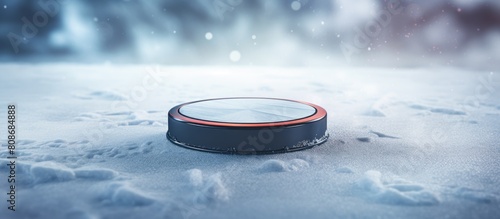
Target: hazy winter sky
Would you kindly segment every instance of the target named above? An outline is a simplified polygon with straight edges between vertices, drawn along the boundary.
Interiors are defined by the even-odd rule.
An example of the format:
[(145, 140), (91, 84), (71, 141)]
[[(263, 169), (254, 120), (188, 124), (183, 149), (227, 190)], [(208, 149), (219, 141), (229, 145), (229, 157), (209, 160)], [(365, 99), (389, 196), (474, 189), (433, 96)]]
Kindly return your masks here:
[(492, 0), (473, 1), (459, 0), (434, 1), (362, 0), (358, 1), (334, 0), (267, 1), (263, 0), (202, 0), (184, 1), (180, 0), (128, 1), (109, 0), (101, 1), (24, 1), (2, 0), (0, 4), (1, 62), (73, 62), (96, 63), (156, 63), (174, 65), (263, 65), (296, 66), (364, 65), (388, 66), (461, 65), (476, 68), (488, 68), (500, 59), (500, 2)]

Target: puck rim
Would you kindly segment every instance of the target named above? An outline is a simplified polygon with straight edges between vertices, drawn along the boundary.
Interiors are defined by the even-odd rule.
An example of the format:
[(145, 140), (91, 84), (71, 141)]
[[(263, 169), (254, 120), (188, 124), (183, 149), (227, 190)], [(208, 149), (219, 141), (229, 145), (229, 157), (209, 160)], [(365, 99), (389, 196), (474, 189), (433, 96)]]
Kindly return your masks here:
[[(177, 121), (190, 123), (199, 125), (212, 126), (222, 127), (243, 128), (262, 128), (266, 127), (287, 126), (299, 125), (320, 120), (327, 116), (326, 110), (318, 105), (302, 101), (293, 100), (281, 98), (257, 97), (226, 97), (224, 98), (214, 98), (195, 101), (184, 103), (176, 106), (169, 111), (169, 115)], [(277, 100), (294, 102), (304, 104), (312, 107), (316, 110), (312, 115), (304, 117), (291, 120), (275, 122), (247, 123), (223, 122), (204, 120), (190, 117), (184, 115), (179, 111), (181, 107), (186, 105), (205, 101), (220, 100), (223, 99), (260, 99)]]

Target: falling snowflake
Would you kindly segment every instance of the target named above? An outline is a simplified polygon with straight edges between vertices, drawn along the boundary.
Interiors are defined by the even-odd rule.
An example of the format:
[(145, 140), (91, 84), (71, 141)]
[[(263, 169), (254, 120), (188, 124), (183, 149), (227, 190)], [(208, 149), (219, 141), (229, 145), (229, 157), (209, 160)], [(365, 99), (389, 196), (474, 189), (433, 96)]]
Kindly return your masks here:
[(238, 62), (240, 60), (241, 56), (240, 52), (236, 50), (234, 50), (230, 52), (229, 57), (232, 62)]
[(205, 35), (205, 37), (207, 40), (211, 40), (213, 38), (213, 34), (211, 32), (207, 32)]
[(300, 2), (298, 1), (293, 1), (291, 4), (291, 6), (292, 10), (296, 11), (300, 10), (301, 6), (302, 6)]

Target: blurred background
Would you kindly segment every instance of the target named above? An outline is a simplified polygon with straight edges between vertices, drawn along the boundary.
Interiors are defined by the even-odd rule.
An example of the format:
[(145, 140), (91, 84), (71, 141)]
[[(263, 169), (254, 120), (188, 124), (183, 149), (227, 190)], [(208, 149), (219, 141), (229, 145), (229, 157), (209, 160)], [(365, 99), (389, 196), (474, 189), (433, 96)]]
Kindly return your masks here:
[(36, 1), (0, 0), (0, 62), (27, 62), (32, 63), (49, 62), (133, 64), (149, 63), (172, 65), (242, 65), (299, 66), (375, 66), (398, 67), (433, 66), (457, 66), (476, 69), (493, 69), (500, 60), (500, 0), (423, 0), (419, 1), (393, 0), (284, 0), (277, 1), (261, 0), (105, 0), (70, 1), (42, 0)]

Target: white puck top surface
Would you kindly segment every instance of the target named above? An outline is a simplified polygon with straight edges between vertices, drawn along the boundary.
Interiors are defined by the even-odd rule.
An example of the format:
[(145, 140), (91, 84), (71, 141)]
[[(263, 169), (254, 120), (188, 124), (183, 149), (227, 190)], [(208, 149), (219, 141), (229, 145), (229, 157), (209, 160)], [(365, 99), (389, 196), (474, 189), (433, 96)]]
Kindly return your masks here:
[(243, 123), (247, 124), (254, 123), (266, 123), (290, 121), (308, 117), (316, 113), (316, 109), (309, 105), (302, 103), (288, 100), (276, 99), (254, 98), (232, 98), (227, 99), (217, 99), (200, 101), (184, 105), (179, 109), (179, 113), (190, 118), (208, 121), (228, 123)]

